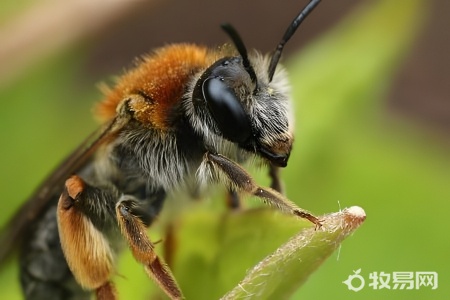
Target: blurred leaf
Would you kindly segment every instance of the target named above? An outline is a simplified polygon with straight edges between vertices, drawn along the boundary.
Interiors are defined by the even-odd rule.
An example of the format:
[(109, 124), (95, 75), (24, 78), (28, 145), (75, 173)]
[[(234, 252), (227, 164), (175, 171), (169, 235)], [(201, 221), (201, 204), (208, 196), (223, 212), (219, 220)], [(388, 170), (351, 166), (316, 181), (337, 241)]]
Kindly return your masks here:
[(234, 286), (244, 277), (246, 270), (252, 267), (267, 255), (302, 228), (311, 224), (307, 222), (299, 221), (295, 218), (274, 214), (272, 210), (267, 210), (256, 209), (228, 214), (205, 211), (197, 213), (186, 214), (178, 224), (176, 232), (177, 242), (180, 246), (177, 252), (174, 266), (175, 274), (187, 299), (217, 299), (222, 296)]
[(361, 6), (340, 24), (316, 42), (301, 51), (297, 57), (292, 58), (289, 62), (291, 81), (295, 89), (294, 99), (301, 99), (298, 103), (297, 115), (302, 125), (312, 125), (332, 128), (330, 124), (336, 122), (336, 117), (343, 121), (346, 117), (355, 122), (364, 121), (376, 107), (380, 107), (380, 92), (386, 91), (386, 85), (391, 82), (395, 72), (406, 56), (423, 23), (427, 11), (425, 2), (421, 0), (403, 0), (395, 1), (384, 0), (368, 2)]
[[(295, 100), (297, 129), (295, 146), (291, 156), (289, 167), (285, 172), (285, 178), (288, 196), (294, 199), (320, 199), (325, 202), (342, 200), (342, 195), (336, 192), (349, 193), (362, 185), (353, 184), (366, 176), (373, 176), (368, 167), (376, 164), (383, 167), (383, 155), (392, 155), (383, 148), (393, 146), (388, 137), (394, 133), (395, 124), (389, 124), (385, 114), (383, 97), (387, 92), (396, 70), (409, 50), (426, 14), (426, 2), (420, 0), (406, 1), (394, 1), (385, 0), (369, 2), (362, 6), (332, 30), (288, 62)], [(348, 182), (342, 183), (343, 177), (354, 163), (359, 164), (363, 170), (357, 169), (361, 174), (350, 174)], [(403, 132), (398, 132), (395, 138), (400, 142), (406, 140)], [(362, 192), (357, 199), (365, 198), (367, 194)], [(314, 209), (315, 203), (308, 209)], [(421, 156), (427, 156), (425, 151)], [(300, 184), (302, 188), (295, 188)]]

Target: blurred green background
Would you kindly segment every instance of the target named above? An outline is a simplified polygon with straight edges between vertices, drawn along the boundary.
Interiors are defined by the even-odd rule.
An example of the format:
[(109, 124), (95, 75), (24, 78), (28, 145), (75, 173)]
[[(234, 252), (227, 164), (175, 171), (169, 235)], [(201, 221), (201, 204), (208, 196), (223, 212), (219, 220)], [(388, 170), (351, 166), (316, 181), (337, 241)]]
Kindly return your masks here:
[[(363, 207), (367, 214), (367, 221), (294, 295), (292, 299), (444, 299), (450, 295), (450, 241), (446, 219), (450, 209), (449, 92), (438, 85), (448, 80), (448, 56), (442, 54), (450, 42), (448, 30), (432, 31), (439, 38), (432, 40), (427, 36), (431, 26), (440, 26), (444, 8), (449, 8), (445, 1), (408, 0), (330, 1), (324, 0), (288, 45), (284, 64), (289, 70), (296, 107), (296, 141), (289, 165), (282, 173), (288, 198), (318, 215), (355, 205)], [(56, 1), (4, 1), (0, 5), (0, 135), (2, 143), (0, 159), (1, 212), (0, 225), (4, 223), (59, 161), (97, 126), (91, 115), (91, 106), (102, 97), (95, 85), (102, 81), (107, 81), (130, 66), (133, 58), (156, 46), (171, 42), (190, 41), (211, 45), (222, 44), (228, 38), (217, 28), (220, 22), (229, 21), (237, 27), (249, 47), (271, 51), (294, 14), (307, 1), (245, 1), (192, 1), (195, 11), (176, 1), (134, 1), (110, 10), (98, 4), (82, 5), (85, 1), (67, 1), (64, 6)], [(188, 255), (213, 256), (216, 250), (215, 231), (204, 227), (221, 226), (217, 220), (226, 216), (221, 195), (218, 191), (217, 201), (206, 201), (177, 214), (180, 240), (177, 250), (178, 261), (199, 259)], [(426, 287), (410, 290), (376, 290), (368, 285), (371, 272), (403, 272), (435, 271), (440, 276), (437, 290)], [(119, 273), (125, 277), (116, 280), (123, 298), (148, 295), (153, 286), (144, 276), (139, 266), (125, 252)], [(177, 276), (183, 289), (189, 289), (190, 299), (211, 299), (196, 292), (195, 283), (204, 280), (204, 269), (220, 270), (233, 283), (242, 277), (234, 273), (233, 263), (220, 267), (194, 264), (191, 273)], [(17, 264), (13, 261), (0, 270), (1, 299), (21, 299), (17, 277)], [(245, 242), (273, 240), (270, 249), (276, 249), (287, 237), (274, 231), (262, 234), (265, 225), (255, 222), (255, 236), (249, 231)], [(349, 291), (342, 281), (359, 269), (367, 284), (360, 292)], [(235, 263), (244, 272), (254, 264), (237, 257)], [(268, 184), (263, 172), (255, 171), (258, 181)], [(149, 230), (153, 240), (158, 234), (158, 227)], [(233, 286), (225, 286), (215, 292), (220, 295)], [(235, 225), (229, 229), (239, 232), (242, 228)], [(438, 41), (434, 48), (428, 44)]]

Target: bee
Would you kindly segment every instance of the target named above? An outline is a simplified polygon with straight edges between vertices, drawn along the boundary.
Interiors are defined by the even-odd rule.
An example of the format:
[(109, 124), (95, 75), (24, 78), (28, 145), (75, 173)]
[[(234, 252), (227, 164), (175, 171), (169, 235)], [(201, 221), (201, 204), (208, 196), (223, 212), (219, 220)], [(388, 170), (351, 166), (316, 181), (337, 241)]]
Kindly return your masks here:
[[(292, 21), (274, 52), (264, 56), (255, 51), (249, 54), (237, 31), (228, 23), (222, 26), (233, 42), (235, 50), (228, 47), (212, 49), (190, 44), (174, 44), (157, 49), (120, 78), (115, 87), (106, 91), (104, 99), (95, 108), (104, 125), (85, 140), (43, 183), (12, 219), (1, 235), (0, 261), (4, 261), (15, 246), (20, 248), (20, 276), (23, 292), (27, 299), (88, 299), (93, 292), (98, 299), (113, 299), (117, 297), (111, 278), (114, 273), (114, 258), (125, 241), (137, 261), (143, 265), (147, 273), (171, 299), (179, 299), (183, 297), (174, 277), (164, 262), (154, 251), (155, 246), (145, 233), (163, 207), (165, 197), (175, 191), (186, 191), (190, 193), (202, 186), (218, 183), (228, 187), (236, 206), (240, 194), (253, 195), (282, 211), (306, 219), (320, 227), (320, 222), (316, 217), (298, 207), (282, 195), (277, 169), (287, 165), (294, 137), (290, 94), (285, 71), (278, 64), (285, 45), (312, 10), (319, 4), (320, 0), (311, 0)], [(260, 187), (241, 165), (253, 157), (268, 165), (273, 188)]]

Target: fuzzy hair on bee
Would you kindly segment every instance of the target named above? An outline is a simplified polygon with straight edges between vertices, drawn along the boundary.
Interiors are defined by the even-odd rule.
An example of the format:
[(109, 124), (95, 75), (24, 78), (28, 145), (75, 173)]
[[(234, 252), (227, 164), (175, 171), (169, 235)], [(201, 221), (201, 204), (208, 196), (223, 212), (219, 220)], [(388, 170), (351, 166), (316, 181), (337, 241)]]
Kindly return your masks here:
[[(170, 269), (158, 255), (146, 232), (161, 211), (165, 200), (175, 192), (204, 191), (216, 183), (225, 186), (236, 201), (238, 196), (253, 196), (285, 213), (309, 220), (319, 228), (321, 221), (283, 196), (277, 170), (287, 165), (294, 140), (292, 106), (286, 72), (279, 62), (283, 48), (299, 26), (320, 1), (312, 0), (293, 20), (273, 53), (265, 56), (257, 51), (248, 52), (238, 33), (230, 24), (221, 26), (233, 41), (233, 51), (230, 46), (213, 49), (191, 44), (174, 44), (157, 49), (140, 59), (136, 66), (120, 77), (113, 88), (103, 88), (105, 97), (96, 107), (96, 114), (104, 125), (85, 140), (42, 184), (1, 233), (0, 263), (4, 261), (15, 246), (20, 248), (20, 276), (24, 296), (28, 299), (89, 299), (93, 292), (98, 299), (114, 299), (118, 297), (112, 279), (115, 274), (115, 258), (127, 245), (138, 264), (142, 264), (149, 277), (172, 299), (182, 299), (183, 295)], [(249, 160), (256, 160), (268, 167), (272, 183), (271, 188), (259, 186), (241, 165)]]

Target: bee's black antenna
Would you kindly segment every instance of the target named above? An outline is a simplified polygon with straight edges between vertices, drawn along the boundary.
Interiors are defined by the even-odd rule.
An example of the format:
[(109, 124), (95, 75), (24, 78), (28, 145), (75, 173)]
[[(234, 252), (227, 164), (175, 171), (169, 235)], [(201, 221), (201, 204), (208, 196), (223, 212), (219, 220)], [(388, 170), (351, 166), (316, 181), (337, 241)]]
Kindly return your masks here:
[(321, 0), (311, 0), (303, 10), (296, 17), (291, 23), (287, 29), (285, 33), (272, 56), (268, 71), (269, 82), (271, 82), (283, 50), (284, 46), (289, 40), (293, 35), (299, 26), (305, 19), (314, 8), (319, 4)]
[(252, 82), (256, 82), (257, 78), (254, 70), (248, 58), (247, 50), (241, 38), (233, 26), (227, 23), (221, 25), (221, 27), (230, 37), (233, 42), (243, 61), (242, 62), (245, 69), (248, 73), (252, 81)]

